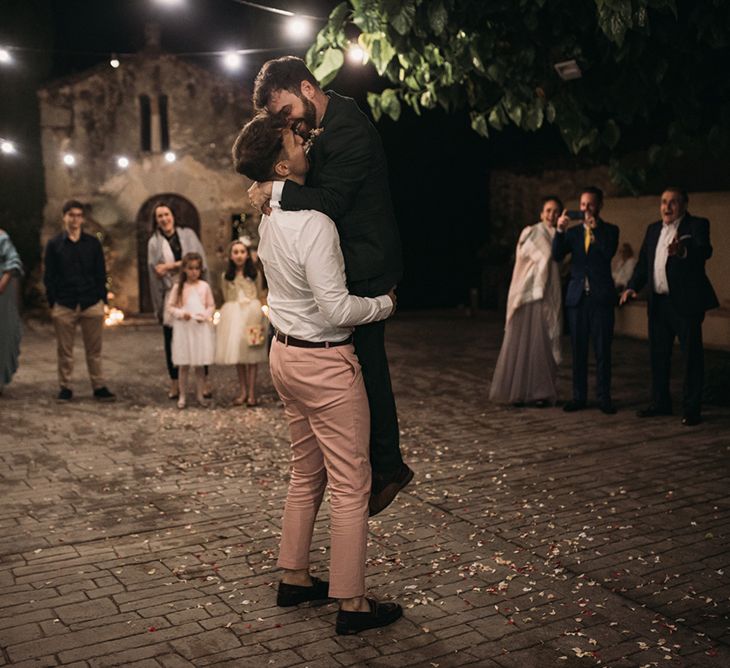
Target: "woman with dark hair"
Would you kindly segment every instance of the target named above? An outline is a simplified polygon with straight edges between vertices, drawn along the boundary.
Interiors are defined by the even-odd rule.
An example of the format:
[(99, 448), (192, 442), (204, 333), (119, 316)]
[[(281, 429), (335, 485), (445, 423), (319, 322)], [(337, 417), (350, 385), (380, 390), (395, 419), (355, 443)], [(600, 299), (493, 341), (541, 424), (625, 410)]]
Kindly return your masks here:
[(262, 307), (265, 301), (263, 283), (263, 274), (259, 271), (247, 246), (240, 240), (235, 240), (228, 247), (228, 270), (221, 276), (221, 289), (224, 300), (217, 329), (216, 363), (224, 365), (236, 365), (240, 387), (240, 395), (233, 400), (233, 405), (257, 406), (256, 385), (257, 365), (267, 361), (267, 329)]
[[(207, 266), (204, 249), (194, 230), (177, 226), (175, 212), (171, 203), (161, 199), (152, 207), (151, 236), (148, 242), (147, 258), (150, 290), (154, 311), (163, 328), (167, 368), (171, 383), (168, 398), (173, 399), (178, 398), (178, 370), (172, 359), (172, 323), (165, 317), (165, 305), (170, 291), (180, 270), (183, 256), (189, 253), (198, 253), (202, 258), (203, 269), (201, 278), (205, 279), (207, 272)], [(210, 394), (209, 388), (206, 387), (206, 399)]]
[(539, 406), (554, 404), (557, 398), (557, 368), (561, 358), (560, 344), (561, 324), (561, 288), (558, 264), (552, 259), (552, 240), (555, 233), (557, 220), (563, 209), (560, 198), (551, 195), (543, 198), (540, 222), (524, 228), (520, 235), (516, 250), (515, 266), (509, 291), (504, 338), (490, 389), (490, 399), (495, 402), (516, 404), (533, 403)]
[(23, 267), (19, 256), (9, 236), (5, 231), (0, 229), (0, 395), (4, 386), (9, 383), (12, 377), (17, 370), (22, 332), (21, 323), (18, 311), (17, 278), (23, 277)]

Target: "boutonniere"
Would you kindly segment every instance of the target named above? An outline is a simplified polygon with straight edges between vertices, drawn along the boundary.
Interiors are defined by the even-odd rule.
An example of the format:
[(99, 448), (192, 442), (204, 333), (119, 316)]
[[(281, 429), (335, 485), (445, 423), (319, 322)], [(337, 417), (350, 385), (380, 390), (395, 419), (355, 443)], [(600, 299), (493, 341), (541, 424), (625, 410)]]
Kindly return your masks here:
[(309, 136), (304, 145), (304, 149), (305, 155), (308, 155), (312, 148), (314, 142), (324, 130), (323, 126), (313, 129), (309, 132)]

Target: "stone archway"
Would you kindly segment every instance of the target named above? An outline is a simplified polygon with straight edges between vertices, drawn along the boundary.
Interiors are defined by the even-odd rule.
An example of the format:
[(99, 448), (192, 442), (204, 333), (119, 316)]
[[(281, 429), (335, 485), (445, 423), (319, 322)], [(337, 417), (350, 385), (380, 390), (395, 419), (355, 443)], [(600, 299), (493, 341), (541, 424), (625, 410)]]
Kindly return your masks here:
[(152, 210), (157, 202), (163, 201), (171, 206), (175, 215), (176, 226), (192, 228), (200, 238), (200, 218), (196, 208), (188, 199), (173, 193), (160, 193), (146, 200), (139, 210), (136, 220), (137, 238), (137, 250), (139, 285), (139, 312), (144, 313), (149, 313), (153, 310), (149, 287), (149, 278), (147, 266), (147, 244), (153, 230), (152, 219)]

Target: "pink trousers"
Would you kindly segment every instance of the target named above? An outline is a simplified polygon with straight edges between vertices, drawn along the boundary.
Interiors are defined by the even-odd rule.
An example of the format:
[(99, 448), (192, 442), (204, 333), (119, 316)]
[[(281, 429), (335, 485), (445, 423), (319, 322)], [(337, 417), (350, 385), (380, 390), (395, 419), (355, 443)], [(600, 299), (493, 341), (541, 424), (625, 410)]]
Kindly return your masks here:
[(292, 454), (292, 470), (284, 512), (278, 566), (294, 570), (307, 569), (315, 518), (328, 483), (331, 495), (331, 545), (329, 594), (335, 598), (352, 598), (365, 594), (365, 569), (369, 494), (371, 486), (371, 469), (369, 461), (369, 442), (370, 422), (368, 402), (359, 362), (352, 345), (324, 348), (298, 348), (274, 340), (269, 358), (273, 382), (284, 404), (290, 430)]

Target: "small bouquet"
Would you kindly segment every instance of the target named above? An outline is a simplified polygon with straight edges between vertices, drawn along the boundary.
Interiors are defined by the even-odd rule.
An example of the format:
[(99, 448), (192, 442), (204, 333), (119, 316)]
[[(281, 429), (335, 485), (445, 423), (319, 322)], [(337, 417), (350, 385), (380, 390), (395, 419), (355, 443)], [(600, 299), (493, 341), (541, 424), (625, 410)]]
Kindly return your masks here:
[(312, 129), (309, 133), (308, 139), (304, 142), (304, 149), (305, 155), (309, 156), (308, 155), (317, 137), (324, 131), (324, 127), (317, 127), (319, 128)]
[(262, 325), (249, 325), (246, 329), (247, 342), (249, 346), (256, 347), (264, 344), (266, 338), (264, 328)]

